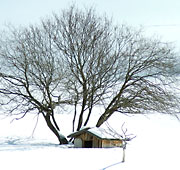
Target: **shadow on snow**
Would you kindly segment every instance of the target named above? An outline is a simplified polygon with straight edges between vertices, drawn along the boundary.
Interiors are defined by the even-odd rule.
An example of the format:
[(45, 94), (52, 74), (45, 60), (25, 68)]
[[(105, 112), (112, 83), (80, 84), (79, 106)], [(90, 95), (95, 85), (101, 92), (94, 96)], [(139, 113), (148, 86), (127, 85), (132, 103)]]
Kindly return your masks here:
[(45, 147), (59, 147), (60, 145), (58, 144), (50, 143), (44, 140), (35, 140), (32, 138), (26, 138), (10, 137), (6, 137), (4, 138), (0, 138), (0, 151), (15, 151), (19, 150), (23, 151), (24, 150), (41, 149)]
[(102, 169), (99, 170), (105, 170), (112, 167), (122, 163), (124, 162), (118, 162), (113, 164), (112, 164)]

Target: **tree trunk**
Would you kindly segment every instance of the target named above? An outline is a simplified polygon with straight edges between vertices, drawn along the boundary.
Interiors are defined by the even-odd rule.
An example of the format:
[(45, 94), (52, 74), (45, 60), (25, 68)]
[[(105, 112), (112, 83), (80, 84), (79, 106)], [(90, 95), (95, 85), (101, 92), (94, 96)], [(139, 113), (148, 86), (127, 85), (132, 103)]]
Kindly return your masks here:
[(123, 149), (123, 153), (122, 162), (125, 162), (125, 155), (127, 142), (125, 141), (124, 140)]
[(68, 144), (68, 142), (66, 138), (62, 135), (60, 135), (58, 131), (54, 125), (52, 124), (50, 115), (48, 113), (47, 115), (43, 114), (44, 117), (47, 124), (47, 125), (50, 129), (55, 135), (58, 139), (60, 144)]
[(79, 118), (77, 130), (78, 132), (82, 126), (83, 121), (83, 117), (85, 105), (86, 101), (84, 99), (83, 103), (80, 115), (79, 114)]
[(74, 115), (72, 124), (73, 126), (72, 130), (74, 133), (75, 128), (75, 124), (77, 112), (77, 103), (76, 101), (75, 106)]
[(125, 153), (126, 149), (124, 147), (123, 149), (123, 154), (122, 161), (124, 164), (125, 160)]
[(86, 126), (90, 118), (92, 110), (92, 106), (89, 110), (89, 112), (86, 120), (84, 124), (84, 126)]
[[(121, 88), (120, 92), (115, 96), (108, 106), (105, 111), (100, 117), (96, 125), (96, 127), (100, 127), (103, 123), (107, 121), (112, 114), (117, 110), (117, 105), (118, 97), (119, 99), (122, 93), (122, 89), (124, 88)], [(122, 86), (125, 86), (125, 82), (124, 85)]]
[(60, 129), (55, 119), (54, 114), (53, 112), (52, 114), (52, 119), (54, 123), (54, 124), (58, 131), (60, 131)]
[(83, 118), (83, 113), (85, 112), (82, 111), (79, 117), (78, 125), (77, 130), (78, 132), (82, 126)]
[(100, 117), (96, 125), (96, 127), (100, 127), (103, 123), (107, 121), (109, 118), (114, 112), (114, 110), (108, 110), (110, 111), (105, 111)]
[[(88, 94), (87, 90), (86, 83), (84, 83), (83, 88), (83, 100), (82, 104), (81, 111), (79, 118), (77, 129), (78, 132), (82, 126), (83, 122), (83, 117), (85, 108), (87, 101), (87, 92)], [(83, 76), (84, 78), (84, 75)]]

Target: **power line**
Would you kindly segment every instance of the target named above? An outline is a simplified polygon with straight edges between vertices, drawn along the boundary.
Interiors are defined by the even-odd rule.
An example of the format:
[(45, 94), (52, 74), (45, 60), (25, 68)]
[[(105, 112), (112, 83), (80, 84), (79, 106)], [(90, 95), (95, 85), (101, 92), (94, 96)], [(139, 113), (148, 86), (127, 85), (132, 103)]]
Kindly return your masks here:
[(144, 27), (180, 27), (180, 24), (163, 24), (157, 25), (159, 24), (155, 25), (144, 25)]

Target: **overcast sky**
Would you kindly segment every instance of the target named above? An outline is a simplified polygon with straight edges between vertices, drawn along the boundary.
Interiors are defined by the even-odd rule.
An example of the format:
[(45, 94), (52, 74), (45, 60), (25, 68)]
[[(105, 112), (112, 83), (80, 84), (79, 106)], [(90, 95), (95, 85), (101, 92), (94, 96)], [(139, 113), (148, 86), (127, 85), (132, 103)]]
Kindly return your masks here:
[(150, 35), (155, 33), (161, 36), (164, 40), (169, 41), (177, 42), (177, 46), (178, 46), (180, 50), (180, 0), (118, 0), (76, 0), (72, 1), (66, 0), (0, 0), (0, 24), (1, 28), (4, 28), (4, 25), (10, 23), (16, 26), (23, 25), (33, 24), (38, 23), (40, 19), (52, 14), (52, 12), (58, 12), (62, 9), (67, 8), (73, 2), (82, 9), (83, 6), (87, 7), (92, 6), (101, 14), (106, 13), (109, 17), (113, 17), (114, 20), (119, 23), (125, 23), (129, 25), (136, 26), (143, 26), (148, 34)]

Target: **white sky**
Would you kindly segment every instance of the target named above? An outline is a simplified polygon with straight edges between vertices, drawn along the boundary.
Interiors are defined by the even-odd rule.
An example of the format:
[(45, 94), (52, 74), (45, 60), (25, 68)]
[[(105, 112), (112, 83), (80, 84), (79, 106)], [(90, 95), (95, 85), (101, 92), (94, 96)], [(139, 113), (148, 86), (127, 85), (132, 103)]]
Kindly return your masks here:
[(16, 26), (23, 25), (27, 25), (31, 23), (37, 23), (40, 19), (52, 14), (52, 12), (57, 12), (67, 7), (74, 2), (77, 6), (81, 7), (85, 6), (86, 7), (93, 6), (100, 13), (106, 13), (109, 17), (113, 16), (114, 20), (119, 23), (125, 23), (129, 25), (136, 26), (143, 26), (149, 35), (155, 33), (161, 36), (164, 40), (169, 41), (177, 42), (178, 47), (180, 50), (180, 0), (118, 0), (76, 0), (72, 1), (68, 0), (0, 0), (0, 29), (4, 28), (4, 25), (10, 23)]

